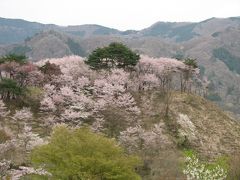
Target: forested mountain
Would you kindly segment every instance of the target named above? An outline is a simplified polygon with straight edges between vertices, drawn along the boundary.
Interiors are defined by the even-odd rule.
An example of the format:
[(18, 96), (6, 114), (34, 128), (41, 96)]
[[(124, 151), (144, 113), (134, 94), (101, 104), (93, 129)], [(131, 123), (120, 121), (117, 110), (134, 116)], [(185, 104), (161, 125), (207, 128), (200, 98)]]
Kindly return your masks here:
[(34, 23), (21, 20), (1, 19), (0, 24), (0, 55), (11, 53), (22, 54), (26, 54), (31, 60), (36, 61), (45, 58), (61, 57), (73, 54), (82, 56), (86, 56), (94, 49), (108, 44), (114, 41), (119, 42), (123, 42), (140, 54), (145, 54), (155, 57), (168, 57), (185, 58), (187, 57), (196, 58), (200, 66), (201, 72), (209, 81), (209, 91), (208, 98), (221, 105), (224, 109), (232, 111), (239, 115), (240, 103), (239, 95), (240, 93), (240, 87), (238, 86), (240, 79), (239, 75), (240, 71), (240, 17), (233, 17), (224, 19), (217, 18), (213, 18), (197, 23), (190, 23), (158, 22), (145, 29), (138, 31), (131, 30), (122, 32), (115, 29), (105, 27), (97, 25), (89, 25), (71, 26), (63, 27), (55, 25), (46, 25), (38, 23)]

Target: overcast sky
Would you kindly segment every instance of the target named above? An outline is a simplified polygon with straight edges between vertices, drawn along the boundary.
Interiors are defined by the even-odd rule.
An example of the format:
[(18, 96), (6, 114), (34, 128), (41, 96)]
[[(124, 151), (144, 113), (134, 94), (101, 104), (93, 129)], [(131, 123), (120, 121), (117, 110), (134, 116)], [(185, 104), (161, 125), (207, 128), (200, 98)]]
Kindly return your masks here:
[(240, 16), (240, 0), (0, 0), (0, 17), (11, 18), (16, 18), (45, 23), (51, 23), (61, 25), (97, 24), (119, 29), (121, 30), (132, 29), (138, 30), (144, 28), (145, 28), (158, 21), (193, 21), (191, 22), (201, 21), (213, 17), (225, 17)]

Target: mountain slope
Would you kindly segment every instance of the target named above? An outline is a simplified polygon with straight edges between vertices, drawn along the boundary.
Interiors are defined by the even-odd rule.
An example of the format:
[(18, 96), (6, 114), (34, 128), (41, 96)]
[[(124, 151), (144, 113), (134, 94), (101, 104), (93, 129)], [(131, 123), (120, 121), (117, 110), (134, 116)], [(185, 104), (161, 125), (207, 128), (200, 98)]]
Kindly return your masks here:
[(54, 25), (45, 25), (40, 23), (30, 22), (24, 20), (18, 19), (10, 19), (0, 18), (0, 44), (6, 44), (22, 42), (28, 37), (30, 37), (39, 32), (49, 27), (54, 27)]
[[(194, 95), (175, 93), (173, 97), (173, 100), (170, 106), (170, 117), (166, 119), (163, 116), (163, 112), (164, 104), (161, 100), (161, 96), (156, 93), (147, 93), (145, 94), (141, 94), (138, 104), (143, 112), (141, 119), (144, 123), (142, 126), (146, 129), (147, 132), (152, 130), (159, 135), (159, 140), (155, 142), (155, 146), (148, 146), (152, 150), (149, 155), (147, 149), (143, 150), (144, 157), (150, 167), (152, 176), (147, 176), (143, 179), (167, 179), (171, 177), (173, 179), (182, 177), (180, 172), (176, 170), (182, 160), (181, 149), (189, 148), (195, 150), (203, 157), (209, 160), (224, 154), (227, 155), (232, 155), (239, 152), (240, 144), (239, 137), (240, 139), (240, 123), (224, 112), (214, 104), (200, 97)], [(160, 129), (154, 129), (154, 124), (158, 124)], [(153, 154), (154, 147), (159, 150)]]
[(146, 37), (150, 36), (154, 37), (158, 37), (176, 42), (184, 42), (192, 39), (198, 37), (207, 36), (218, 33), (225, 30), (230, 27), (239, 27), (240, 21), (240, 17), (235, 17), (231, 18), (222, 19), (216, 18), (212, 18), (198, 23), (182, 22), (158, 22), (149, 27), (139, 31), (130, 30), (124, 31), (120, 31), (116, 29), (106, 27), (98, 25), (91, 24), (87, 25), (69, 26), (59, 26), (51, 24), (44, 24), (17, 19), (10, 19), (0, 18), (0, 44), (6, 44), (23, 42), (27, 37), (30, 37), (39, 32), (44, 31), (54, 30), (59, 31), (78, 36), (83, 38), (95, 36), (107, 36), (111, 35), (133, 37)]
[[(0, 25), (0, 38), (7, 38), (5, 42), (19, 42), (19, 39), (14, 39), (15, 35), (23, 41), (30, 34), (25, 34), (31, 30), (31, 33), (38, 31), (38, 34), (30, 38), (27, 38), (25, 42), (12, 45), (0, 46), (0, 55), (11, 53), (16, 53), (20, 54), (25, 53), (33, 60), (39, 60), (43, 58), (60, 57), (67, 55), (74, 54), (83, 56), (87, 56), (95, 48), (104, 46), (114, 41), (125, 43), (131, 48), (141, 54), (145, 54), (156, 57), (176, 57), (180, 58), (189, 57), (196, 58), (201, 70), (201, 75), (205, 77), (209, 82), (209, 91), (208, 98), (214, 101), (220, 105), (225, 109), (240, 114), (240, 97), (239, 99), (240, 89), (239, 85), (240, 79), (240, 17), (232, 17), (223, 19), (213, 18), (197, 23), (180, 23), (158, 22), (151, 26), (140, 31), (127, 31), (123, 32), (113, 29), (97, 25), (87, 25), (62, 27), (54, 25), (46, 25), (19, 20), (14, 20), (4, 19)], [(12, 35), (5, 35), (6, 32)]]
[(13, 53), (14, 54), (25, 54), (30, 60), (35, 61), (42, 59), (58, 57), (61, 57), (69, 55), (73, 55), (73, 54), (81, 56), (85, 56), (85, 52), (81, 46), (78, 39), (60, 32), (59, 32), (51, 30), (49, 31), (41, 32), (30, 38), (26, 39), (24, 43), (11, 45), (0, 48), (0, 53), (5, 54)]
[(82, 37), (87, 37), (96, 35), (106, 35), (117, 34), (121, 34), (121, 31), (114, 29), (98, 25), (90, 25), (68, 26), (59, 26), (51, 24), (44, 24), (33, 22), (31, 22), (19, 19), (12, 19), (0, 18), (0, 44), (4, 44), (19, 43), (23, 42), (25, 39), (33, 36), (37, 33), (39, 33), (43, 31), (47, 31), (52, 30), (59, 31)]
[[(12, 114), (7, 113), (7, 117), (2, 119), (1, 123), (2, 129), (17, 135), (22, 129), (24, 124), (32, 127), (34, 133), (41, 134), (41, 137), (47, 137), (56, 123), (65, 123), (70, 126), (89, 126), (95, 131), (104, 133), (107, 137), (115, 138), (130, 153), (136, 154), (141, 157), (144, 163), (142, 168), (137, 169), (144, 180), (175, 179), (186, 179), (182, 172), (181, 165), (184, 161), (184, 157), (182, 151), (187, 148), (195, 151), (200, 154), (201, 159), (207, 159), (208, 162), (225, 155), (231, 156), (240, 152), (240, 121), (236, 121), (229, 115), (207, 100), (191, 93), (182, 93), (173, 89), (168, 93), (162, 90), (162, 87), (156, 86), (148, 86), (149, 81), (145, 79), (145, 85), (142, 86), (141, 80), (138, 76), (134, 81), (134, 71), (130, 74), (119, 69), (116, 69), (111, 72), (107, 71), (93, 71), (85, 64), (83, 58), (75, 56), (58, 59), (49, 59), (49, 63), (54, 63), (59, 65), (63, 73), (56, 78), (48, 79), (44, 87), (39, 86), (41, 92), (35, 100), (40, 102), (40, 107), (33, 108), (34, 112), (33, 117), (29, 109), (23, 108), (20, 113), (17, 108), (15, 114), (14, 101), (6, 101), (7, 105), (13, 109)], [(21, 165), (27, 162), (27, 151), (20, 151), (21, 155), (17, 153), (11, 155), (11, 159), (17, 165)], [(44, 65), (47, 61), (41, 61), (37, 63), (40, 66)], [(173, 87), (177, 87), (178, 81), (172, 81)], [(2, 106), (2, 114), (9, 111)], [(168, 112), (166, 116), (166, 103), (168, 103)], [(28, 120), (22, 119), (23, 114), (30, 114), (24, 116)], [(3, 152), (2, 158), (9, 157)], [(32, 107), (35, 102), (28, 105)], [(179, 78), (180, 74), (175, 74)]]

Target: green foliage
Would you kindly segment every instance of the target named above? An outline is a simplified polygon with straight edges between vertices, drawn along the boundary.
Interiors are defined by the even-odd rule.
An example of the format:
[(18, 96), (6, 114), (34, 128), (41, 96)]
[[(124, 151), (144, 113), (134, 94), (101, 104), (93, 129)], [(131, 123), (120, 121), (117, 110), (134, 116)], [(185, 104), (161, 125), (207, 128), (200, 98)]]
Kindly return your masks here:
[(32, 99), (40, 99), (42, 96), (44, 94), (42, 89), (38, 87), (32, 86), (28, 86), (30, 87), (27, 87), (29, 97), (30, 95)]
[(140, 177), (136, 174), (134, 168), (141, 162), (137, 157), (128, 155), (125, 154), (123, 149), (117, 144), (115, 140), (106, 138), (102, 135), (93, 133), (87, 128), (80, 128), (70, 129), (62, 125), (54, 128), (52, 135), (48, 144), (37, 148), (32, 152), (32, 161), (35, 165), (40, 166), (44, 166), (46, 170), (52, 174), (52, 179), (74, 179), (85, 180), (89, 179), (93, 180), (104, 179), (129, 180), (140, 179)]
[(233, 55), (226, 49), (222, 47), (220, 48), (214, 49), (213, 52), (213, 56), (218, 59), (224, 62), (229, 69), (229, 70), (234, 71), (236, 71), (239, 75), (240, 73), (240, 58)]
[(124, 44), (113, 42), (115, 43), (111, 43), (109, 46), (101, 48), (98, 48), (91, 53), (88, 58), (85, 62), (93, 69), (97, 69), (95, 70), (102, 69), (107, 69), (116, 67), (119, 68), (128, 68), (132, 67), (136, 65), (140, 58), (140, 56), (139, 55), (135, 53), (126, 46)]
[(184, 157), (188, 157), (193, 158), (191, 157), (198, 156), (196, 155), (198, 154), (191, 149), (186, 149), (188, 150), (184, 150), (183, 153)]
[(197, 68), (198, 68), (198, 67), (196, 59), (188, 58), (186, 58), (183, 62), (184, 64), (194, 68), (194, 69)]
[(0, 82), (0, 93), (3, 99), (8, 99), (15, 98), (24, 94), (24, 88), (20, 87), (15, 80), (6, 78), (3, 78)]
[(0, 64), (7, 62), (16, 62), (20, 64), (23, 64), (27, 62), (27, 59), (25, 55), (7, 54), (9, 55), (6, 55), (0, 58)]
[(30, 86), (31, 87), (27, 87), (26, 90), (27, 93), (25, 93), (23, 98), (21, 99), (22, 101), (23, 102), (17, 101), (27, 107), (31, 107), (31, 109), (33, 112), (37, 112), (39, 111), (40, 103), (40, 102), (43, 97), (44, 92), (43, 91), (42, 89), (38, 87)]
[(48, 179), (50, 178), (46, 177), (40, 175), (30, 174), (31, 175), (27, 175), (20, 178), (22, 179), (19, 180), (50, 180)]

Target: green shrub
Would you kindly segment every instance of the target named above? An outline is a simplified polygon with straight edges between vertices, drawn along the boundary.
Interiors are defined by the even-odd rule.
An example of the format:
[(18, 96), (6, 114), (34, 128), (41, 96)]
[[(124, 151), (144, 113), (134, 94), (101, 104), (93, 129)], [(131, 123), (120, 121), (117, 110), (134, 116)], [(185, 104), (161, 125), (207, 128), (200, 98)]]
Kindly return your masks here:
[(52, 174), (52, 179), (74, 179), (85, 180), (89, 179), (93, 180), (104, 179), (130, 180), (141, 179), (135, 172), (135, 168), (141, 161), (136, 157), (125, 154), (124, 150), (118, 145), (115, 140), (107, 138), (100, 134), (96, 134), (85, 128), (74, 128), (70, 129), (62, 125), (54, 128), (52, 135), (48, 144), (36, 148), (32, 153), (32, 162), (37, 166), (44, 166), (45, 169)]
[(0, 64), (7, 62), (15, 62), (21, 64), (23, 64), (27, 62), (27, 60), (26, 56), (21, 54), (22, 55), (11, 54), (7, 54), (9, 55), (2, 56), (0, 59)]
[(24, 88), (20, 87), (15, 80), (7, 78), (5, 78), (0, 81), (0, 93), (3, 99), (9, 99), (7, 100), (12, 99), (18, 97), (24, 94)]

